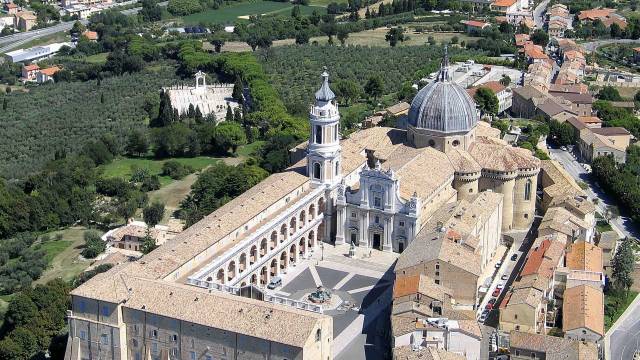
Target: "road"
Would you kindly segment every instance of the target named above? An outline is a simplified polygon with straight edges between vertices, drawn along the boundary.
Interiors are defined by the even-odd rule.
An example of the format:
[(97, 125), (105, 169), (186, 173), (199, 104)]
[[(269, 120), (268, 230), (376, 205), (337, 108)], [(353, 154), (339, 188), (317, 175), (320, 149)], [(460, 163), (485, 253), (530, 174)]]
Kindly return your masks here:
[(640, 39), (610, 39), (608, 40), (601, 40), (589, 42), (582, 43), (581, 45), (584, 46), (585, 50), (589, 52), (593, 52), (594, 51), (599, 47), (605, 45), (616, 43), (626, 44), (631, 43), (640, 43)]
[(545, 21), (544, 20), (544, 15), (546, 11), (546, 9), (550, 1), (551, 0), (544, 0), (536, 6), (533, 12), (535, 25), (537, 29), (542, 29), (544, 26)]
[[(75, 21), (71, 21), (67, 22), (62, 22), (53, 26), (41, 29), (18, 33), (2, 37), (0, 37), (0, 53), (5, 53), (14, 49), (18, 48), (22, 45), (31, 41), (37, 39), (56, 33), (70, 30), (72, 27)], [(137, 14), (142, 8), (134, 8), (132, 9), (122, 10), (121, 12), (126, 15), (130, 15)], [(169, 1), (165, 1), (157, 4), (160, 6), (166, 6)], [(132, 1), (119, 4), (120, 5), (125, 5), (137, 1), (132, 0)], [(88, 25), (88, 20), (80, 20), (84, 25)]]
[(624, 360), (633, 359), (634, 352), (640, 350), (640, 316), (632, 316), (640, 311), (640, 297), (637, 297), (635, 301), (629, 306), (623, 315), (610, 330), (606, 335), (607, 339), (607, 355), (604, 359), (611, 360)]
[[(585, 182), (589, 187), (585, 190), (587, 194), (591, 199), (598, 199), (596, 206), (598, 212), (604, 214), (607, 207), (616, 205), (616, 202), (599, 188), (591, 179), (589, 175), (579, 162), (568, 152), (559, 149), (549, 148), (551, 158), (559, 162), (568, 173), (578, 181)], [(620, 216), (610, 221), (611, 225), (621, 236), (639, 238), (640, 232), (637, 226), (633, 223), (631, 219), (625, 216)]]

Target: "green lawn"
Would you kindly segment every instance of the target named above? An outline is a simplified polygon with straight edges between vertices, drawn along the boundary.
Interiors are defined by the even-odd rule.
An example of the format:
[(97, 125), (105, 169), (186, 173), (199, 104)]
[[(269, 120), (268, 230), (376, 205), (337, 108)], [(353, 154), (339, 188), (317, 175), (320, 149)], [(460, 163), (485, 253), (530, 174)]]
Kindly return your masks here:
[(349, 1), (345, 0), (310, 0), (309, 4), (312, 6), (318, 6), (327, 7), (329, 4), (334, 2), (339, 3), (346, 3)]
[[(250, 0), (252, 1), (234, 3), (217, 9), (209, 9), (205, 11), (183, 17), (184, 24), (191, 24), (195, 25), (201, 23), (224, 23), (231, 24), (235, 22), (240, 18), (247, 18), (251, 15), (268, 14), (278, 14), (276, 13), (288, 14), (293, 6), (288, 2), (278, 2), (258, 0)], [(314, 7), (308, 6), (302, 6), (300, 11), (304, 14), (310, 14)], [(315, 8), (320, 9), (320, 7)]]
[[(100, 167), (103, 172), (103, 177), (119, 177), (128, 180), (132, 173), (132, 167), (144, 168), (148, 170), (150, 174), (158, 175), (161, 173), (163, 162), (170, 160), (175, 160), (183, 164), (191, 166), (197, 171), (202, 169), (220, 160), (219, 158), (200, 156), (201, 157), (171, 159), (159, 160), (143, 158), (118, 158), (111, 163)], [(160, 176), (160, 181), (162, 186), (168, 185), (174, 180), (167, 176)]]
[(599, 220), (596, 224), (596, 230), (600, 233), (613, 230), (610, 224), (603, 220)]
[(42, 244), (47, 253), (46, 256), (49, 266), (35, 283), (38, 284), (44, 284), (56, 278), (61, 278), (66, 281), (70, 281), (83, 271), (90, 265), (91, 261), (87, 260), (81, 260), (79, 256), (84, 244), (84, 234), (87, 229), (80, 227), (75, 227), (49, 233), (52, 239), (58, 234), (62, 235), (62, 240), (51, 240)]
[(267, 141), (256, 141), (254, 142), (246, 145), (240, 146), (237, 150), (237, 155), (243, 157), (248, 157), (256, 155), (257, 153), (262, 147), (266, 142)]
[(634, 291), (629, 291), (628, 295), (624, 292), (620, 292), (612, 290), (607, 294), (605, 294), (605, 331), (607, 331), (617, 320), (624, 312), (639, 293)]
[(88, 63), (95, 64), (102, 64), (106, 63), (108, 54), (110, 53), (106, 52), (104, 53), (100, 53), (86, 57), (85, 61)]

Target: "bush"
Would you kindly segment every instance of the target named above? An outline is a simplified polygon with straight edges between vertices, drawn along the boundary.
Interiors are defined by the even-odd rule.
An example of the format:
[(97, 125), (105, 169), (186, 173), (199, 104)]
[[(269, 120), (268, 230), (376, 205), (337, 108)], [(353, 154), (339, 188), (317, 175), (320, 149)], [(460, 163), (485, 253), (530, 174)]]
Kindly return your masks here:
[(167, 9), (171, 14), (176, 15), (182, 16), (191, 14), (199, 12), (203, 10), (202, 6), (198, 0), (169, 0), (168, 4)]
[(100, 253), (104, 252), (106, 248), (106, 243), (102, 240), (99, 232), (93, 230), (89, 230), (84, 233), (85, 247), (81, 253), (83, 257), (88, 258), (93, 258), (97, 257)]
[(171, 177), (173, 179), (177, 180), (181, 179), (190, 174), (194, 172), (194, 169), (190, 166), (186, 165), (174, 160), (170, 160), (163, 163), (162, 170), (162, 175)]

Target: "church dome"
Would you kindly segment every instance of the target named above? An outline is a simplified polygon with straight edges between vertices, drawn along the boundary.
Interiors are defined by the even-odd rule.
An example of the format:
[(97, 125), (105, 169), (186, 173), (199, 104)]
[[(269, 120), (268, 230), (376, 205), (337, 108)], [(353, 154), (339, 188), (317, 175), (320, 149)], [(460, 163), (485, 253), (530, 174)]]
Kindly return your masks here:
[(476, 126), (478, 119), (475, 103), (465, 89), (450, 80), (448, 56), (445, 47), (445, 54), (437, 79), (420, 90), (412, 101), (408, 116), (408, 123), (416, 128), (446, 133), (458, 133), (467, 132)]

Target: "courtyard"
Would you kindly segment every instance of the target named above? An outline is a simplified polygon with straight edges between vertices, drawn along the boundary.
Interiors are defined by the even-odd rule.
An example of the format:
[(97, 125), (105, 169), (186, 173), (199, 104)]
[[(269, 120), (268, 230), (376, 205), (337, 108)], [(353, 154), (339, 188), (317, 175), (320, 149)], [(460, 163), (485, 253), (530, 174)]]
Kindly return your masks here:
[(332, 294), (331, 304), (325, 305), (323, 313), (333, 317), (334, 357), (352, 358), (350, 354), (356, 354), (365, 358), (365, 351), (379, 354), (380, 358), (384, 358), (383, 326), (379, 326), (380, 321), (389, 322), (388, 311), (392, 299), (393, 277), (392, 266), (399, 254), (357, 249), (355, 258), (348, 257), (349, 245), (334, 246), (324, 243), (324, 248), (316, 250), (309, 258), (298, 263), (296, 267), (290, 268), (286, 274), (281, 274), (282, 284), (270, 293), (296, 300), (307, 300), (308, 295), (321, 286)]

